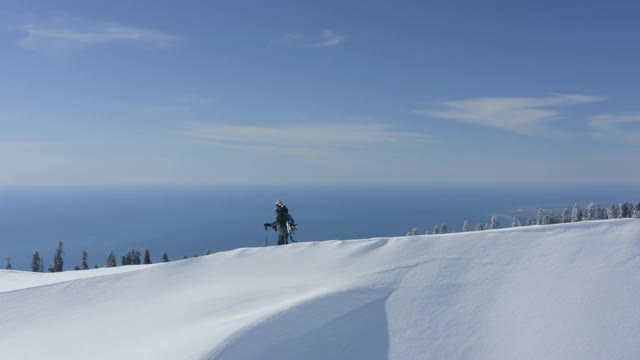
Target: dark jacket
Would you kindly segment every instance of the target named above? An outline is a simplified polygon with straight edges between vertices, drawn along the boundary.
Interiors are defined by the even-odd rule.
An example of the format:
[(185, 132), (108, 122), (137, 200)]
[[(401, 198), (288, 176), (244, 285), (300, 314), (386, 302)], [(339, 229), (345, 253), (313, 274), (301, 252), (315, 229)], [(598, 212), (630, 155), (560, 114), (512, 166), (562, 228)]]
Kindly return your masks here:
[(276, 219), (272, 224), (272, 226), (276, 228), (280, 234), (286, 234), (288, 233), (287, 229), (288, 213), (288, 208), (285, 206), (280, 209), (281, 210), (276, 209)]

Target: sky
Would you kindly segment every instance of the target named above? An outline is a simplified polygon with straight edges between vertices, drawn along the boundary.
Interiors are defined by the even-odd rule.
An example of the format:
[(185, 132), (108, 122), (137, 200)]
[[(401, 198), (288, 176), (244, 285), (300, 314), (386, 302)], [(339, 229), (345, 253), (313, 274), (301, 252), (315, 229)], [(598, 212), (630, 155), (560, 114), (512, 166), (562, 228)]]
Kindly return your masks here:
[(638, 184), (640, 177), (640, 56), (639, 4), (633, 2), (589, 1), (186, 1), (4, 1), (0, 5), (0, 185), (171, 184), (395, 185), (438, 184)]

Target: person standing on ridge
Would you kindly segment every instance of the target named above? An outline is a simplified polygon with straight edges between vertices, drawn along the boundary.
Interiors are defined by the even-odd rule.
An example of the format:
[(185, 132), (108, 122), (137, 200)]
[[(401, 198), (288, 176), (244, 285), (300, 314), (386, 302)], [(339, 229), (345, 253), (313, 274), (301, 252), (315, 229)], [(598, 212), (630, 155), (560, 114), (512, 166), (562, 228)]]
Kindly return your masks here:
[(278, 240), (277, 245), (283, 245), (288, 244), (288, 240), (295, 226), (293, 219), (289, 213), (287, 207), (282, 201), (278, 201), (275, 208), (276, 218), (275, 222), (269, 223), (264, 223), (265, 230), (271, 227), (275, 229), (278, 233)]

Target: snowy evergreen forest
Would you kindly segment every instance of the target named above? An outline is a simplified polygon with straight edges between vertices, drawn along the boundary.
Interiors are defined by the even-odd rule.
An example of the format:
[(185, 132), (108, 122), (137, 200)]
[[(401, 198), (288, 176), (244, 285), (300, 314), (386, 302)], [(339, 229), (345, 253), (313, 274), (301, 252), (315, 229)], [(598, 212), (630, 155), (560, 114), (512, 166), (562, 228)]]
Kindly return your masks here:
[[(570, 211), (567, 207), (560, 211), (556, 209), (548, 210), (538, 208), (534, 217), (528, 217), (525, 222), (517, 216), (513, 216), (511, 223), (511, 227), (538, 225), (547, 225), (574, 222), (597, 220), (629, 218), (640, 218), (640, 202), (636, 203), (628, 202), (613, 204), (609, 207), (604, 207), (599, 204), (591, 202), (584, 210), (576, 203)], [(492, 216), (489, 223), (476, 223), (472, 230), (475, 231), (481, 231), (487, 229), (498, 229), (505, 227), (499, 221), (498, 216)], [(435, 225), (431, 231), (427, 229), (424, 235), (437, 234), (444, 234), (456, 231), (450, 231), (446, 223), (439, 225)], [(468, 221), (464, 221), (462, 228), (462, 232), (472, 231), (470, 227)], [(406, 236), (414, 236), (420, 234), (418, 228), (413, 228)]]

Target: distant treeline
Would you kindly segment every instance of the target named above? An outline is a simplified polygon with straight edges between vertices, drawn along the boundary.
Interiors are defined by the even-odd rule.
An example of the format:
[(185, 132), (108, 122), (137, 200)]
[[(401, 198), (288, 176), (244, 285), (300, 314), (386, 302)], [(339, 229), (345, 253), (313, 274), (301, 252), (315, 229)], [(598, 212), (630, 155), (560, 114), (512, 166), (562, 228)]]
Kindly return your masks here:
[[(596, 203), (591, 202), (584, 210), (576, 203), (570, 213), (567, 207), (561, 211), (557, 210), (551, 210), (537, 209), (537, 214), (535, 218), (528, 218), (523, 224), (517, 216), (513, 216), (511, 227), (535, 225), (544, 225), (584, 221), (614, 219), (629, 218), (640, 218), (640, 201), (635, 205), (631, 202), (626, 202), (617, 204), (613, 204), (609, 207), (603, 207)], [(497, 216), (492, 216), (489, 224), (476, 223), (473, 229), (475, 231), (481, 231), (487, 229), (498, 229), (502, 227)], [(439, 226), (435, 225), (432, 231), (427, 230), (424, 234), (444, 234), (450, 232), (446, 223)], [(413, 228), (406, 236), (412, 236), (420, 234), (418, 228)], [(470, 231), (468, 221), (464, 221), (462, 228), (462, 232)]]
[[(131, 265), (152, 264), (150, 251), (148, 249), (144, 251), (144, 258), (139, 250), (134, 249), (121, 257), (120, 266)], [(49, 264), (47, 271), (52, 273), (64, 271), (64, 241), (58, 241), (54, 255), (53, 262)], [(36, 250), (32, 257), (31, 272), (44, 272), (44, 266), (45, 260)], [(74, 270), (86, 270), (90, 269), (87, 251), (83, 251), (81, 255), (81, 265), (74, 265)], [(117, 258), (112, 249), (108, 254), (103, 267), (118, 267)], [(5, 269), (12, 271), (11, 258), (7, 256)], [(164, 252), (160, 262), (170, 262), (167, 252)], [(211, 253), (208, 249), (204, 255), (210, 255)], [(96, 263), (92, 268), (100, 268)], [(186, 254), (182, 259), (187, 259)], [(198, 257), (197, 253), (194, 257)]]

